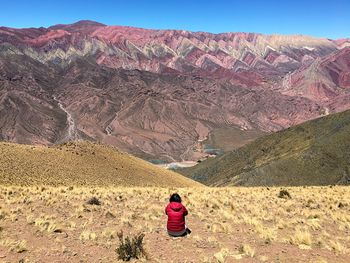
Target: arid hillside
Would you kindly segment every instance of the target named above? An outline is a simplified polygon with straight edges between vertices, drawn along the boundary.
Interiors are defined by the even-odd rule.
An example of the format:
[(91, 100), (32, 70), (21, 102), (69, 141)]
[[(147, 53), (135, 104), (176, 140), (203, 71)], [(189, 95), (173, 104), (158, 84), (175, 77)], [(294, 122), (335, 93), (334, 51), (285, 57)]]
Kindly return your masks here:
[(186, 178), (181, 175), (153, 165), (147, 162), (120, 151), (113, 147), (84, 141), (78, 142), (71, 142), (53, 147), (24, 145), (0, 142), (0, 185), (26, 185), (39, 186), (43, 185), (58, 186), (148, 186), (184, 187), (200, 185), (190, 179)]
[(209, 159), (193, 167), (180, 170), (183, 174), (209, 185), (220, 186), (238, 185), (253, 186), (293, 185), (297, 186), (338, 184), (350, 185), (350, 168), (349, 164), (350, 152), (349, 146), (350, 134), (350, 110), (343, 112), (322, 117), (260, 138), (240, 148), (213, 159)]
[[(147, 254), (147, 262), (193, 262), (197, 263), (252, 262), (279, 262), (346, 263), (350, 262), (350, 187), (291, 187), (280, 193), (280, 188), (181, 188), (128, 188), (36, 187), (22, 187), (0, 186), (0, 262), (59, 262), (64, 263), (87, 262), (98, 263), (120, 262), (116, 250), (120, 243), (117, 234), (121, 231), (127, 236), (133, 236), (138, 233), (144, 233), (144, 248)], [(165, 231), (166, 217), (164, 210), (170, 194), (177, 190), (183, 198), (183, 203), (189, 211), (187, 222), (192, 231), (191, 235), (183, 238), (170, 238)], [(97, 198), (101, 205), (86, 204), (93, 197)], [(280, 194), (289, 192), (290, 197)], [(143, 262), (146, 258), (141, 258), (138, 262)]]

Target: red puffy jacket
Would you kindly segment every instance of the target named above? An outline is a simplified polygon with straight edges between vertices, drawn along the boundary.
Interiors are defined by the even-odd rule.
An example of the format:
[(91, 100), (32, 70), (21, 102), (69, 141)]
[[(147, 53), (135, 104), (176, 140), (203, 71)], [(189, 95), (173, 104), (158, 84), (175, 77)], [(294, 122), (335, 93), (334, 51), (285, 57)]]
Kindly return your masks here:
[(169, 231), (174, 232), (179, 232), (184, 230), (185, 228), (185, 217), (188, 213), (187, 209), (181, 203), (175, 202), (170, 202), (165, 209), (165, 213), (168, 215), (167, 228)]

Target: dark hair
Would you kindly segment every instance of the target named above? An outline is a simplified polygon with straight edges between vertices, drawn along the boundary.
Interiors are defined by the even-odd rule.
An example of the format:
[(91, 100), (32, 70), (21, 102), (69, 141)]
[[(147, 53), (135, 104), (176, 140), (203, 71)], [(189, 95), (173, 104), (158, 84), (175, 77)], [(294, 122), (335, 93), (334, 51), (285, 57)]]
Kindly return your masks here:
[(169, 200), (169, 202), (176, 202), (181, 203), (182, 200), (181, 199), (180, 195), (176, 193), (172, 194)]

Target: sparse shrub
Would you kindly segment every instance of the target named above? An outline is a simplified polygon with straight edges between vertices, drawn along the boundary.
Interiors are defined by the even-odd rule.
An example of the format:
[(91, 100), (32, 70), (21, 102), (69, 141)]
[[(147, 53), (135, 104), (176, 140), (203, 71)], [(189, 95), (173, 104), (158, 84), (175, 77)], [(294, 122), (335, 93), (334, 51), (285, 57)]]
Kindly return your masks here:
[(143, 242), (144, 234), (140, 233), (134, 236), (130, 239), (130, 237), (128, 236), (124, 238), (123, 232), (119, 232), (117, 235), (119, 239), (120, 242), (119, 247), (117, 247), (116, 251), (118, 255), (118, 259), (120, 259), (124, 261), (129, 261), (132, 259), (138, 259), (142, 257), (146, 257), (146, 254), (143, 246), (144, 246)]
[(101, 205), (101, 202), (95, 197), (90, 198), (87, 202), (87, 204), (92, 205), (99, 205), (97, 206)]
[(281, 198), (287, 199), (291, 199), (291, 195), (290, 194), (287, 190), (283, 189), (281, 190), (280, 191), (278, 197)]

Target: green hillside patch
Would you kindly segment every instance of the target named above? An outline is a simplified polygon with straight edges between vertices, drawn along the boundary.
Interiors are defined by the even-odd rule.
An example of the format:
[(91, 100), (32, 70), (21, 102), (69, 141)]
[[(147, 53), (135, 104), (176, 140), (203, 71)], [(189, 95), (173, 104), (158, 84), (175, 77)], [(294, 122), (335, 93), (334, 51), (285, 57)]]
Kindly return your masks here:
[(219, 157), (205, 161), (194, 167), (179, 170), (183, 174), (208, 185), (219, 186), (237, 185), (252, 186), (291, 185), (297, 186), (308, 185), (350, 184), (350, 110), (340, 113), (320, 118), (259, 138), (253, 142)]

